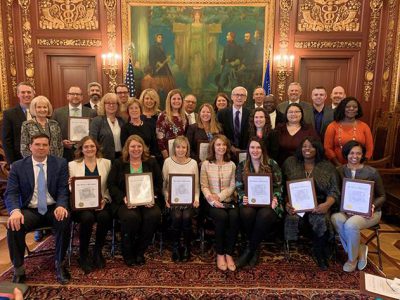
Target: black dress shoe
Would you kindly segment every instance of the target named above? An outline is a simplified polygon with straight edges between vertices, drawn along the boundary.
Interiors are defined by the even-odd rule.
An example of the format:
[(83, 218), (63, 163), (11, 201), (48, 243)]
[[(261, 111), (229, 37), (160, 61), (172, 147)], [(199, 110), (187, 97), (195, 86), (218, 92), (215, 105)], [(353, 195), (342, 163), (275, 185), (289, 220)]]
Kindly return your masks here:
[(178, 243), (174, 243), (172, 251), (172, 255), (171, 258), (173, 262), (181, 261), (181, 255), (179, 249), (179, 245)]
[(136, 264), (139, 265), (144, 265), (145, 263), (145, 258), (143, 254), (138, 254), (136, 258)]
[(21, 283), (19, 284), (25, 283), (26, 279), (26, 275), (25, 274), (19, 275), (15, 275), (14, 273), (12, 280), (13, 283)]
[(101, 251), (95, 251), (94, 256), (93, 262), (94, 266), (100, 269), (101, 269), (105, 268), (105, 264), (106, 264), (105, 260)]
[(136, 260), (132, 257), (128, 256), (123, 256), (123, 259), (125, 263), (128, 267), (134, 266), (136, 264)]
[(89, 274), (92, 270), (92, 267), (88, 259), (89, 258), (86, 258), (80, 257), (78, 260), (79, 265), (82, 270), (83, 270), (85, 274)]
[(63, 284), (67, 284), (71, 278), (71, 276), (69, 272), (65, 266), (58, 264), (56, 264), (56, 278), (59, 283), (65, 285)]
[(185, 246), (183, 247), (182, 256), (182, 261), (185, 262), (189, 261), (189, 260), (191, 256), (190, 248), (189, 246)]
[(253, 255), (250, 259), (248, 263), (250, 267), (254, 267), (258, 264), (259, 258), (259, 250), (256, 250)]
[(253, 254), (248, 246), (245, 249), (237, 261), (235, 262), (236, 268), (241, 268), (247, 265), (250, 259), (253, 255)]

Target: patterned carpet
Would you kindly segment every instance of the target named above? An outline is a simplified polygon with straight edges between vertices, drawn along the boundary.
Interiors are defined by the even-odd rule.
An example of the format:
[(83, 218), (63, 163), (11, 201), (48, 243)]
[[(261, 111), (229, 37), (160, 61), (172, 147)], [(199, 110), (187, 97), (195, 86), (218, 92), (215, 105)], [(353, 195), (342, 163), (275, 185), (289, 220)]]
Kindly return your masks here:
[[(119, 253), (113, 258), (107, 256), (107, 267), (103, 270), (84, 275), (78, 266), (76, 261), (77, 255), (75, 246), (70, 270), (73, 278), (68, 286), (59, 286), (55, 280), (53, 256), (30, 257), (26, 259), (27, 274), (29, 289), (27, 299), (187, 299), (369, 299), (359, 294), (359, 271), (349, 274), (342, 272), (343, 253), (338, 253), (337, 262), (332, 262), (328, 271), (322, 273), (315, 264), (310, 254), (310, 244), (299, 243), (292, 246), (291, 258), (288, 262), (283, 254), (283, 246), (266, 244), (262, 247), (260, 264), (252, 269), (248, 268), (235, 272), (221, 272), (216, 268), (214, 260), (215, 254), (212, 248), (207, 247), (202, 254), (199, 246), (195, 243), (193, 259), (187, 263), (173, 263), (170, 259), (171, 252), (167, 247), (161, 256), (156, 246), (151, 246), (146, 256), (146, 266), (129, 268), (125, 266)], [(10, 270), (1, 276), (0, 280), (11, 280), (12, 271)], [(40, 248), (52, 247), (53, 241), (50, 237)], [(376, 273), (375, 268), (369, 264), (365, 272)], [(105, 249), (105, 253), (109, 253), (109, 249)]]

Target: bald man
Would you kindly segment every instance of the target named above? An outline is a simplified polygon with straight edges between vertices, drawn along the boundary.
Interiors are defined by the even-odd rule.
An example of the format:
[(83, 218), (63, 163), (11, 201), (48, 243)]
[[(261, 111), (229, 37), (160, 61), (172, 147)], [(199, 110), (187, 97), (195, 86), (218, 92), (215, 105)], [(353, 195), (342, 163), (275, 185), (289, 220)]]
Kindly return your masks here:
[(332, 109), (335, 109), (339, 104), (346, 96), (346, 94), (344, 88), (341, 86), (337, 86), (332, 89), (332, 91), (330, 97), (332, 101)]

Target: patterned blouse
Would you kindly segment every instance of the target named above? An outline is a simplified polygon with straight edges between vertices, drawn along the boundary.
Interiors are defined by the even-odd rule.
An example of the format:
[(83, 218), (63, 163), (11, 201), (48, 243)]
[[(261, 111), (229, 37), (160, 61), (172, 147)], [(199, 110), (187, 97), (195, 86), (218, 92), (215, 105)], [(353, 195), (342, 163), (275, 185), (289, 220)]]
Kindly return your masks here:
[(32, 154), (29, 148), (32, 137), (38, 134), (45, 134), (49, 137), (50, 149), (50, 154), (59, 157), (63, 157), (63, 150), (62, 137), (61, 130), (57, 121), (48, 119), (44, 129), (35, 119), (31, 119), (31, 120), (23, 122), (21, 129), (21, 153), (24, 158)]
[[(274, 210), (279, 217), (282, 217), (284, 212), (283, 190), (282, 181), (282, 173), (280, 168), (277, 163), (273, 159), (269, 158), (268, 163), (272, 171), (273, 195), (277, 197), (278, 201), (278, 205)], [(246, 180), (244, 173), (245, 161), (242, 161), (238, 166), (236, 170), (236, 189), (238, 196), (238, 201), (241, 206), (245, 195), (244, 181)], [(255, 171), (252, 164), (250, 162), (250, 173), (255, 173)]]
[(168, 141), (177, 137), (178, 136), (185, 135), (186, 125), (186, 120), (182, 120), (179, 116), (172, 116), (173, 123), (168, 120), (165, 112), (162, 112), (159, 116), (157, 120), (156, 127), (156, 133), (158, 146), (160, 151), (167, 150), (168, 152)]

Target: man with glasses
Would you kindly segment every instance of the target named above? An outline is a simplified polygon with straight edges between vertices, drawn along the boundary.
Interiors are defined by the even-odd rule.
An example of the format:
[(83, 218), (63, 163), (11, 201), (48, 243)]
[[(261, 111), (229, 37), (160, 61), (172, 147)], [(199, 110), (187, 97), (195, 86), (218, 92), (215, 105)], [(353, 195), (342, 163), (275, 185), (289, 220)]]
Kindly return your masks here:
[(190, 125), (194, 124), (198, 122), (198, 113), (195, 112), (196, 107), (197, 103), (197, 99), (193, 94), (189, 94), (184, 97), (184, 104), (183, 102), (185, 113), (187, 117), (189, 124)]
[(20, 82), (17, 86), (17, 95), (19, 102), (15, 107), (8, 109), (3, 112), (2, 135), (2, 140), (7, 162), (10, 166), (14, 162), (22, 158), (20, 150), (21, 127), (23, 122), (31, 118), (29, 111), (29, 107), (31, 102), (35, 95), (35, 92), (33, 87), (30, 83), (26, 82)]
[(233, 106), (228, 108), (223, 109), (219, 111), (217, 116), (218, 120), (223, 127), (223, 131), (227, 138), (231, 141), (232, 145), (231, 151), (236, 155), (240, 150), (244, 150), (246, 149), (249, 137), (249, 133), (248, 129), (249, 123), (250, 110), (244, 107), (247, 97), (247, 91), (243, 86), (238, 86), (233, 89), (231, 93), (231, 98), (233, 102)]
[(119, 99), (120, 105), (120, 115), (127, 123), (129, 116), (129, 115), (127, 112), (127, 103), (129, 99), (129, 90), (127, 85), (122, 83), (115, 86), (114, 91), (117, 95)]
[(83, 105), (89, 108), (93, 109), (97, 111), (97, 106), (98, 106), (102, 96), (102, 86), (97, 82), (92, 82), (88, 84), (88, 86), (87, 90), (89, 98), (89, 102)]
[(303, 118), (305, 123), (309, 124), (313, 124), (313, 108), (311, 104), (307, 102), (299, 100), (302, 94), (302, 88), (299, 82), (293, 82), (289, 84), (287, 93), (289, 97), (288, 101), (285, 101), (278, 104), (277, 109), (281, 112), (285, 114), (286, 112), (287, 107), (292, 103), (297, 103), (302, 107), (304, 114)]
[(63, 142), (64, 150), (63, 156), (68, 162), (73, 160), (74, 156), (75, 146), (76, 143), (70, 140), (68, 134), (68, 121), (69, 117), (88, 117), (92, 118), (96, 116), (96, 111), (86, 106), (82, 105), (83, 100), (83, 96), (81, 88), (77, 86), (71, 86), (68, 90), (67, 95), (67, 99), (69, 104), (60, 108), (56, 109), (53, 114), (53, 119), (57, 121), (61, 129)]

